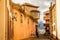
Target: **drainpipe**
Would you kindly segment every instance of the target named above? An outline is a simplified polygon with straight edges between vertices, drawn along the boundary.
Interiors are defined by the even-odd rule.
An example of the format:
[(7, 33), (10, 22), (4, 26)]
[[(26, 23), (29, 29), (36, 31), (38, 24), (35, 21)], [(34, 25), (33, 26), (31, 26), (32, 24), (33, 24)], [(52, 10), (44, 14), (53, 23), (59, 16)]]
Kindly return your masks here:
[[(7, 36), (7, 40), (9, 40), (13, 39), (14, 32), (12, 31), (14, 31), (13, 20), (12, 21), (13, 16), (12, 5), (12, 0), (7, 0), (7, 8), (9, 12), (8, 14), (8, 18), (9, 22), (8, 21), (8, 26), (7, 31), (8, 29)], [(11, 32), (10, 33), (10, 31), (11, 31)]]

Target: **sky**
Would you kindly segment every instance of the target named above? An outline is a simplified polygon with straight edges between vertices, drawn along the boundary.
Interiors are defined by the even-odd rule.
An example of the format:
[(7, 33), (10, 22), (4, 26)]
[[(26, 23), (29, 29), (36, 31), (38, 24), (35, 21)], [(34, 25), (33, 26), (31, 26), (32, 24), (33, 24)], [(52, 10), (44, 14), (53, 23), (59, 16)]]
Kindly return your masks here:
[(42, 20), (43, 20), (43, 12), (49, 9), (50, 3), (53, 2), (54, 4), (55, 0), (11, 0), (15, 3), (17, 3), (21, 4), (26, 3), (30, 3), (34, 5), (39, 6), (39, 9), (38, 9), (40, 12), (40, 17), (39, 21)]
[[(50, 5), (51, 1), (53, 3), (55, 3), (55, 0), (12, 0), (12, 2), (19, 4), (29, 3), (40, 7), (38, 9), (40, 12), (40, 20), (39, 18), (38, 23), (42, 22), (40, 21), (45, 22), (43, 19), (43, 15), (44, 13), (42, 12), (46, 12), (44, 11), (49, 10)], [(41, 24), (41, 26), (42, 26), (42, 25)]]

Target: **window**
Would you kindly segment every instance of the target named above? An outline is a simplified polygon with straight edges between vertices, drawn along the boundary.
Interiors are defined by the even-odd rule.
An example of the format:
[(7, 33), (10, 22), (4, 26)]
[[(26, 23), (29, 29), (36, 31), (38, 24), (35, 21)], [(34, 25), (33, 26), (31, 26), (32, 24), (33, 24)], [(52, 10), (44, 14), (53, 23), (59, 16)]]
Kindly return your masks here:
[(34, 16), (38, 16), (37, 13), (34, 13)]
[(23, 24), (23, 20), (22, 19), (23, 19), (21, 14), (21, 24), (22, 22)]
[(29, 23), (29, 18), (28, 20), (28, 25)]
[(46, 16), (50, 14), (48, 13), (46, 13)]
[(12, 20), (13, 18), (16, 22), (17, 21), (17, 17), (15, 16), (13, 16)]
[(51, 20), (47, 19), (49, 20), (45, 20), (49, 22)]
[(18, 13), (14, 13), (13, 18), (12, 19), (16, 21), (17, 21), (17, 17), (16, 14)]
[(17, 13), (15, 13), (15, 21), (17, 21)]

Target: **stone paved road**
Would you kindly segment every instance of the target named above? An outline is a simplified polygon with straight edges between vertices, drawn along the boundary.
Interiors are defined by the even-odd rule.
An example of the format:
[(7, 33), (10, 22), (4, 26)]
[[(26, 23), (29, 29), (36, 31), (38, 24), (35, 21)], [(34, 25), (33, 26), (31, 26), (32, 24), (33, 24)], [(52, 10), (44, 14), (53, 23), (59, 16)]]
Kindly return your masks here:
[(50, 40), (49, 36), (44, 35), (40, 35), (39, 38), (35, 37), (30, 38), (26, 39), (23, 40)]

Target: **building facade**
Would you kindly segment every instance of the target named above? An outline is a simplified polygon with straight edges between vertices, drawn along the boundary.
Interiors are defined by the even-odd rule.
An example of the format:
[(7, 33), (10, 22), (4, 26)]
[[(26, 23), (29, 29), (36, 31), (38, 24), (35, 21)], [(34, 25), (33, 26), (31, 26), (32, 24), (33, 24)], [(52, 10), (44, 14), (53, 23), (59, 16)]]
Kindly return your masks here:
[(50, 34), (50, 15), (49, 11), (45, 11), (44, 13), (44, 17), (45, 23), (44, 22), (45, 29), (48, 34)]
[(50, 11), (50, 16), (51, 14), (50, 20), (51, 18), (50, 23), (50, 32), (52, 36), (52, 38), (55, 38), (56, 40), (57, 36), (57, 26), (56, 21), (57, 23), (56, 18), (56, 4), (52, 4), (51, 2)]
[[(38, 13), (38, 17), (37, 16), (32, 15), (32, 13), (30, 13), (28, 10), (25, 9), (23, 9), (26, 10), (26, 12), (24, 11), (24, 12), (22, 12), (23, 10), (22, 9), (24, 8), (22, 8), (22, 9), (18, 10), (19, 7), (17, 8), (17, 7), (13, 7), (13, 5), (12, 3), (11, 0), (0, 0), (0, 12), (1, 14), (0, 14), (0, 17), (1, 19), (0, 19), (0, 40), (12, 40), (13, 39), (13, 40), (20, 40), (20, 39), (28, 38), (29, 37), (35, 36), (36, 33), (36, 25), (38, 25), (38, 22), (37, 21), (39, 17), (39, 11), (38, 12), (36, 11), (36, 13)], [(35, 10), (36, 9), (37, 10), (38, 6), (33, 6), (33, 5), (32, 6), (30, 5), (30, 7), (32, 7)], [(23, 7), (27, 6), (26, 8), (28, 8), (29, 6), (26, 5), (21, 5)], [(29, 13), (29, 15), (28, 14), (26, 14), (26, 12)], [(28, 9), (30, 10), (31, 8)], [(14, 6), (16, 6), (15, 4)], [(22, 10), (22, 11), (21, 10)], [(25, 13), (24, 13), (25, 12)], [(37, 17), (37, 18), (36, 17)]]
[[(1, 17), (0, 22), (0, 40), (7, 40), (7, 34), (8, 22), (8, 13), (7, 4), (7, 0), (0, 0), (0, 19)], [(8, 0), (8, 1), (9, 1), (10, 0)]]
[[(14, 38), (12, 39), (17, 40), (18, 40), (22, 39), (36, 36), (36, 25), (38, 25), (38, 20), (40, 16), (39, 15), (40, 12), (36, 9), (38, 9), (38, 6), (35, 6), (28, 3), (22, 4), (23, 5), (15, 4), (13, 3), (12, 7), (13, 13), (12, 12), (13, 18), (13, 32)], [(35, 16), (35, 14), (36, 14), (36, 15)]]
[[(0, 19), (1, 17), (0, 22), (0, 40), (5, 40), (5, 36), (4, 38), (5, 34), (4, 35), (5, 30), (4, 32), (5, 27), (4, 24), (5, 26), (4, 19), (5, 21), (4, 17), (5, 17), (4, 13), (5, 15), (4, 11), (4, 7), (5, 3), (4, 0), (0, 0)], [(6, 6), (5, 5), (5, 7), (6, 7)], [(6, 10), (6, 9), (5, 8), (5, 10)]]

